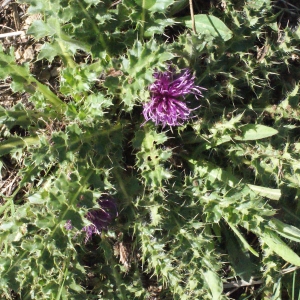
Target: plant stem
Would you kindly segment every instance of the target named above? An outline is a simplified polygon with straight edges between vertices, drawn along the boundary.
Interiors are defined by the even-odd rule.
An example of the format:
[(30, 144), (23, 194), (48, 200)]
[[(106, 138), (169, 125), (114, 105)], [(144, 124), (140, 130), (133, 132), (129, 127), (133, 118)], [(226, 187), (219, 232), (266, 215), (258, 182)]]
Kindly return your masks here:
[(189, 0), (190, 10), (192, 25), (192, 27), (194, 34), (198, 34), (197, 33), (195, 25), (194, 11), (193, 6), (192, 0)]
[(104, 50), (106, 50), (107, 47), (105, 41), (103, 37), (103, 33), (99, 30), (97, 25), (95, 23), (93, 19), (92, 19), (87, 11), (80, 1), (77, 1), (80, 7), (87, 18), (92, 27), (96, 34), (96, 35), (99, 39), (101, 45)]
[[(120, 272), (117, 268), (117, 264), (113, 256), (114, 255), (108, 255), (110, 256), (105, 258), (108, 259), (109, 259), (109, 263), (113, 272), (113, 276), (115, 281), (118, 293), (118, 297), (123, 300), (129, 299), (126, 297), (126, 293), (122, 284), (122, 281), (120, 276)], [(110, 247), (109, 243), (103, 231), (102, 233), (102, 242), (105, 243), (107, 247)]]
[(145, 8), (146, 4), (146, 0), (143, 0), (142, 5), (142, 15), (141, 19), (140, 32), (140, 39), (143, 40), (144, 34), (144, 28), (145, 20), (146, 10)]

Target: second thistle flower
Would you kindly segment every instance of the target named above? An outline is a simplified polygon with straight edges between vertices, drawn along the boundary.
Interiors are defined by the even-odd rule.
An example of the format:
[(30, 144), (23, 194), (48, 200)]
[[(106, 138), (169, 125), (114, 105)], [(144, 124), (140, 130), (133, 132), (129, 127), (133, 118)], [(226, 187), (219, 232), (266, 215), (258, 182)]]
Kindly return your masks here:
[(86, 237), (85, 241), (87, 242), (92, 236), (94, 234), (100, 235), (103, 230), (107, 230), (109, 225), (118, 214), (117, 209), (117, 207), (114, 199), (110, 197), (104, 197), (99, 200), (98, 201), (99, 208), (91, 210), (84, 216), (92, 223), (89, 225), (84, 227), (82, 230), (86, 232)]
[(162, 125), (164, 128), (166, 125), (173, 126), (181, 125), (186, 120), (190, 118), (191, 109), (182, 101), (187, 94), (193, 94), (197, 97), (203, 97), (201, 90), (206, 90), (205, 88), (197, 86), (193, 83), (195, 78), (188, 69), (184, 70), (179, 74), (175, 74), (170, 67), (169, 70), (165, 72), (155, 72), (153, 75), (156, 80), (149, 88), (151, 95), (151, 100), (144, 105), (143, 109), (143, 113), (145, 120), (144, 124), (151, 119), (156, 125)]

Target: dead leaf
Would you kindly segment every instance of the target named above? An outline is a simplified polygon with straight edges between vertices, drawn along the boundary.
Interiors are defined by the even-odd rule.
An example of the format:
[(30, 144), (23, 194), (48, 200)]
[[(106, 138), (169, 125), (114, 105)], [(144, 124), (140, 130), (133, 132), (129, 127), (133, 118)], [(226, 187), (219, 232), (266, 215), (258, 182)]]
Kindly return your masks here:
[(34, 51), (32, 47), (33, 46), (28, 46), (30, 47), (26, 48), (23, 54), (23, 60), (26, 62), (32, 61), (34, 58)]
[(121, 240), (120, 242), (116, 242), (114, 246), (114, 255), (116, 256), (120, 256), (119, 261), (126, 269), (126, 271), (128, 271), (130, 267), (130, 247), (128, 244), (124, 244)]

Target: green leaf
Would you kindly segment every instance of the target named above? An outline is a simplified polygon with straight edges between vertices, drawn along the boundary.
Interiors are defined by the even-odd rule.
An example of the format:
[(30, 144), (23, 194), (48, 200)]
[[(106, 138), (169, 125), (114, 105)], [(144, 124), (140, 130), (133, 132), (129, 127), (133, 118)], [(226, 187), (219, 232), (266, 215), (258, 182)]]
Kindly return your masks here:
[(174, 3), (174, 0), (138, 0), (134, 0), (136, 4), (146, 10), (150, 10), (152, 12), (165, 12), (167, 7)]
[[(159, 12), (163, 13), (166, 12), (167, 8), (176, 1), (172, 0), (156, 0), (154, 4), (148, 9), (152, 12)], [(147, 2), (150, 0), (145, 1)]]
[(136, 42), (133, 47), (128, 54), (128, 60), (123, 59), (124, 71), (128, 72), (132, 76), (138, 73), (151, 67), (157, 66), (158, 63), (164, 62), (173, 58), (174, 56), (166, 46), (162, 45), (158, 45), (155, 40), (151, 40), (143, 45), (140, 41)]
[(30, 240), (26, 240), (22, 241), (21, 246), (22, 249), (31, 252), (35, 252), (42, 249), (43, 248), (43, 244), (41, 239), (38, 237), (36, 237), (34, 241)]
[(40, 193), (36, 193), (28, 197), (29, 202), (33, 204), (45, 204), (46, 201), (45, 197), (44, 199)]
[(168, 16), (172, 16), (181, 11), (186, 7), (189, 5), (189, 1), (187, 0), (176, 0), (170, 7), (167, 13)]
[[(232, 31), (219, 19), (218, 18), (211, 15), (201, 14), (197, 14), (199, 15), (195, 15), (195, 25), (198, 35), (204, 35), (215, 38), (219, 37), (225, 41), (226, 41), (232, 38)], [(190, 18), (191, 17), (184, 17), (182, 18), (178, 18), (178, 21), (182, 22), (188, 27), (192, 29), (192, 22)]]
[(251, 140), (257, 140), (270, 137), (278, 133), (278, 131), (277, 130), (270, 127), (264, 125), (254, 124), (248, 124), (239, 128), (241, 132), (241, 136), (234, 136), (233, 138), (236, 140), (246, 141)]
[(0, 108), (0, 123), (6, 125), (10, 130), (14, 125), (19, 125), (24, 128), (27, 128), (31, 123), (42, 115), (40, 112), (30, 110), (26, 110), (22, 104), (20, 103), (19, 103), (10, 109), (5, 109), (1, 107)]
[(2, 47), (0, 47), (0, 77), (4, 79), (9, 75), (13, 78), (13, 83), (18, 91), (25, 90), (32, 94), (38, 92), (46, 98), (47, 102), (55, 107), (56, 111), (61, 112), (66, 110), (67, 106), (64, 102), (57, 97), (46, 85), (42, 84), (33, 77), (30, 73), (28, 65), (22, 66), (18, 65), (15, 61), (13, 52), (6, 54), (2, 52)]
[(57, 218), (50, 214), (47, 215), (39, 216), (38, 217), (38, 218), (35, 223), (35, 224), (38, 228), (45, 229), (47, 229), (46, 230), (54, 227), (57, 223)]
[(72, 53), (73, 55), (78, 51), (76, 50), (81, 50), (86, 52), (90, 51), (90, 46), (87, 44), (81, 41), (79, 41), (64, 34), (61, 34), (61, 38), (57, 39), (59, 38), (56, 39), (60, 46), (63, 54), (66, 50), (64, 49), (66, 49)]
[(156, 226), (161, 222), (162, 216), (159, 212), (160, 207), (162, 206), (158, 205), (155, 205), (150, 207), (150, 213), (151, 223), (155, 226)]
[(284, 237), (294, 241), (296, 242), (300, 242), (300, 229), (291, 225), (286, 224), (280, 221), (279, 219), (274, 218), (269, 221), (269, 225), (279, 234)]
[[(288, 111), (290, 110), (290, 106), (294, 108), (297, 108), (299, 101), (299, 86), (297, 85), (295, 85), (294, 89), (288, 92), (287, 97), (278, 105), (281, 107), (288, 110)], [(300, 32), (299, 28), (297, 31), (298, 32)]]
[[(27, 34), (32, 35), (37, 39), (39, 39), (49, 35), (52, 35), (56, 33), (55, 27), (52, 27), (45, 23), (45, 22), (41, 20), (37, 20), (33, 22), (29, 29), (28, 28)], [(59, 24), (58, 25), (59, 27)]]
[(152, 22), (147, 25), (150, 26), (146, 28), (145, 33), (144, 32), (145, 37), (151, 37), (155, 35), (153, 34), (163, 34), (164, 32), (164, 28), (168, 26), (171, 26), (176, 22), (172, 19), (168, 18), (164, 18), (162, 19), (155, 19), (155, 20), (154, 24), (151, 24)]
[(237, 236), (241, 242), (243, 246), (246, 250), (248, 250), (253, 254), (258, 257), (259, 257), (259, 255), (248, 243), (242, 235), (234, 225), (230, 223), (228, 223), (228, 224), (233, 231)]
[(247, 4), (246, 2), (247, 7), (253, 9), (257, 10), (261, 10), (262, 9), (264, 5), (268, 5), (269, 7), (270, 3), (270, 0), (247, 0)]
[(254, 270), (254, 266), (250, 258), (249, 252), (244, 250), (243, 248), (234, 234), (224, 226), (225, 230), (226, 242), (226, 246), (228, 253), (228, 258), (236, 274), (236, 275), (240, 277), (246, 281), (250, 281), (250, 279)]
[(51, 44), (49, 43), (44, 43), (38, 55), (37, 59), (39, 60), (46, 59), (50, 62), (52, 62), (55, 57), (56, 56), (57, 56), (60, 51), (60, 47), (59, 47), (58, 43), (55, 42)]
[(214, 300), (218, 300), (222, 298), (221, 297), (223, 290), (223, 285), (221, 280), (219, 276), (214, 272), (210, 270), (207, 270), (202, 272), (203, 273), (203, 277), (209, 288), (211, 292), (212, 298), (210, 299)]
[(267, 244), (270, 249), (275, 253), (281, 257), (286, 261), (297, 266), (300, 266), (300, 257), (279, 238), (277, 234), (273, 231), (267, 228), (263, 228), (265, 229), (260, 233), (260, 237), (265, 244)]
[(279, 189), (274, 189), (260, 186), (248, 184), (248, 187), (259, 195), (263, 197), (266, 197), (273, 200), (279, 200), (281, 196), (281, 190)]
[(122, 100), (128, 110), (132, 110), (135, 100), (143, 101), (147, 101), (149, 93), (145, 92), (147, 87), (153, 80), (153, 70), (156, 68), (164, 68), (166, 63), (165, 62), (172, 59), (174, 56), (171, 52), (171, 48), (168, 46), (163, 44), (159, 45), (155, 40), (151, 40), (146, 43), (142, 43), (139, 41), (135, 42), (132, 49), (128, 51), (127, 57), (122, 59), (122, 71), (127, 74), (127, 79), (123, 81), (120, 94), (122, 95)]
[(2, 156), (11, 152), (15, 152), (17, 149), (21, 149), (27, 146), (36, 145), (40, 144), (39, 143), (39, 138), (37, 137), (26, 137), (22, 138), (18, 137), (12, 137), (0, 143), (0, 156)]
[(64, 220), (71, 220), (72, 225), (79, 230), (81, 230), (84, 226), (84, 224), (82, 218), (79, 213), (70, 209), (65, 213), (64, 214)]
[(200, 177), (207, 177), (212, 183), (216, 181), (220, 181), (225, 183), (229, 185), (227, 186), (233, 187), (239, 183), (239, 179), (236, 177), (231, 173), (207, 161), (201, 160), (201, 161), (190, 159), (192, 160), (189, 160), (190, 163), (195, 166), (195, 168), (199, 174)]

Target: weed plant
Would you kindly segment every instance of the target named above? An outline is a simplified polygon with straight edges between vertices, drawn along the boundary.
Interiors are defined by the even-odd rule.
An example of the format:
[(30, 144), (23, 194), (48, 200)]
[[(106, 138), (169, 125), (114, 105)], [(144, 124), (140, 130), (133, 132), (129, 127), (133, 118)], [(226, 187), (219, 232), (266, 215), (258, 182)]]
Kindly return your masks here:
[[(297, 1), (246, 0), (194, 1), (194, 10), (192, 14), (187, 0), (32, 0), (18, 0), (29, 8), (27, 14), (39, 16), (26, 31), (33, 41), (43, 44), (34, 62), (17, 64), (14, 49), (2, 46), (0, 53), (0, 78), (11, 78), (11, 91), (27, 96), (28, 101), (9, 108), (0, 107), (1, 136), (0, 150), (2, 175), (12, 169), (17, 170), (14, 188), (2, 193), (0, 232), (1, 247), (0, 262), (0, 287), (1, 299), (228, 299), (298, 299), (300, 295), (299, 271), (300, 261), (300, 188), (299, 96), (300, 32), (298, 28), (299, 5)], [(149, 111), (143, 111), (154, 98), (153, 87), (157, 82), (153, 74), (168, 74), (180, 78), (188, 69), (191, 91), (171, 94), (185, 105), (184, 116), (177, 122), (154, 122)], [(32, 72), (32, 66), (39, 63), (60, 65), (56, 86), (40, 82)], [(155, 105), (150, 107), (153, 114), (162, 113), (167, 121), (169, 107)]]

